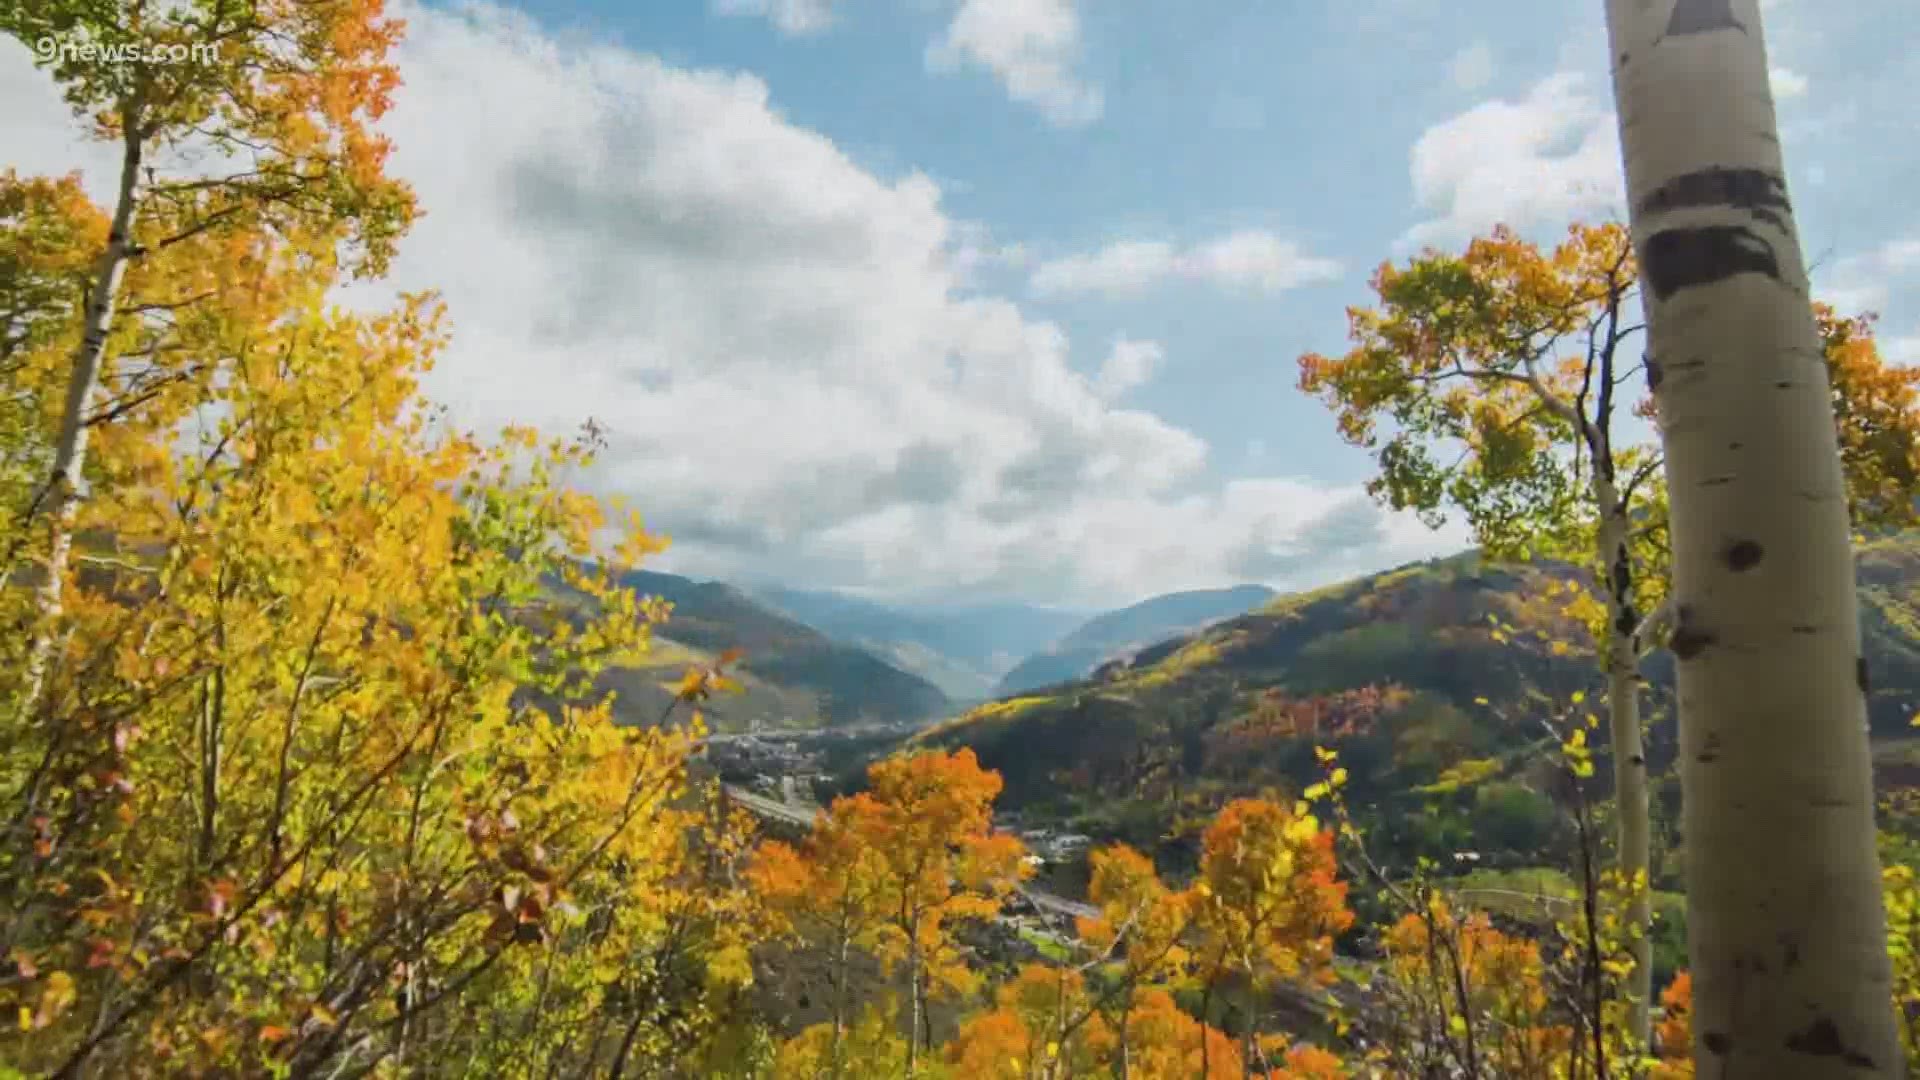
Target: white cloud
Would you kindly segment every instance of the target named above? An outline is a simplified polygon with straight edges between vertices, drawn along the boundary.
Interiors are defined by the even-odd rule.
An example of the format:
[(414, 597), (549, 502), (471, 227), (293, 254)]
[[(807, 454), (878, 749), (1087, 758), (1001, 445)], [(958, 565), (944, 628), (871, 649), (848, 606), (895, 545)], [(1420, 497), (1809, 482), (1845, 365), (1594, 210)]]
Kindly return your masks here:
[(1492, 80), (1494, 73), (1494, 57), (1490, 46), (1485, 40), (1477, 40), (1454, 55), (1448, 66), (1448, 77), (1456, 88), (1467, 91), (1479, 89)]
[(1138, 292), (1167, 279), (1179, 278), (1229, 287), (1275, 292), (1337, 277), (1342, 268), (1336, 261), (1307, 254), (1300, 246), (1263, 230), (1242, 230), (1184, 250), (1164, 241), (1118, 241), (1089, 254), (1068, 256), (1040, 264), (1032, 273), (1031, 286), (1036, 294), (1046, 296), (1091, 292), (1114, 295)]
[[(999, 241), (984, 224), (977, 222), (954, 221), (951, 262), (959, 284), (970, 287), (977, 285), (982, 274), (993, 271), (1024, 271), (1032, 260), (1024, 244)], [(951, 185), (941, 184), (942, 190), (952, 191)]]
[(7, 122), (0, 130), (0, 170), (10, 166), (23, 174), (63, 174), (77, 169), (82, 172), (84, 188), (94, 200), (104, 202), (112, 196), (114, 173), (120, 155), (106, 143), (84, 139), (72, 111), (54, 90), (47, 75), (33, 66), (33, 52), (11, 36), (0, 35), (0, 101), (7, 102)]
[(1103, 399), (1112, 400), (1150, 381), (1165, 357), (1165, 350), (1159, 343), (1122, 338), (1115, 340), (1095, 379), (1095, 389)]
[(711, 0), (714, 13), (725, 16), (755, 16), (767, 18), (781, 32), (792, 35), (808, 35), (822, 32), (831, 26), (834, 20), (835, 0)]
[(1536, 225), (1557, 225), (1582, 217), (1624, 216), (1624, 197), (1616, 120), (1588, 76), (1563, 71), (1537, 83), (1519, 100), (1496, 99), (1483, 102), (1424, 131), (1411, 150), (1411, 176), (1416, 203), (1428, 217), (1401, 238), (1403, 251), (1430, 244), (1453, 245), (1502, 223), (1521, 229)]
[(964, 0), (940, 39), (927, 48), (926, 59), (930, 69), (944, 73), (971, 63), (992, 72), (1012, 99), (1034, 106), (1054, 124), (1065, 127), (1085, 125), (1101, 117), (1104, 105), (1102, 91), (1082, 79), (1076, 71), (1081, 46), (1080, 23), (1074, 0)]
[(1031, 283), (1034, 291), (1042, 295), (1095, 291), (1115, 293), (1137, 291), (1172, 274), (1177, 259), (1173, 245), (1159, 241), (1122, 241), (1113, 243), (1091, 254), (1070, 256), (1043, 263), (1034, 270)]
[[(436, 287), (448, 301), (454, 339), (425, 384), (462, 425), (485, 431), (510, 420), (566, 432), (591, 415), (610, 432), (610, 446), (588, 483), (625, 496), (675, 542), (663, 567), (718, 577), (759, 577), (906, 592), (961, 589), (1100, 603), (1239, 578), (1307, 585), (1459, 545), (1365, 504), (1362, 492), (1297, 478), (1210, 480), (1206, 441), (1146, 410), (1118, 406), (1110, 395), (1152, 374), (1158, 346), (1124, 341), (1094, 379), (1073, 370), (1067, 334), (1006, 300), (966, 289), (968, 261), (1017, 250), (949, 217), (936, 184), (917, 174), (884, 181), (858, 166), (830, 140), (781, 118), (756, 77), (680, 67), (607, 45), (556, 40), (528, 18), (493, 7), (406, 7), (401, 87), (383, 124), (397, 144), (391, 168), (414, 184), (425, 208), (388, 280), (344, 294), (357, 307), (387, 303), (396, 291)], [(17, 48), (0, 51), (10, 121), (0, 132), (0, 162), (59, 172), (70, 162), (103, 169), (111, 156), (74, 153), (58, 99)], [(1272, 279), (1263, 244), (1214, 244), (1183, 257), (1208, 273), (1257, 283)]]
[(1788, 68), (1774, 66), (1769, 70), (1770, 82), (1774, 96), (1777, 101), (1789, 100), (1804, 96), (1809, 88), (1809, 81), (1806, 76)]
[(1884, 312), (1893, 296), (1893, 285), (1910, 287), (1920, 283), (1920, 235), (1892, 239), (1872, 250), (1849, 255), (1828, 263), (1817, 263), (1811, 268), (1815, 297), (1831, 303), (1844, 315), (1867, 311)]
[(1242, 230), (1203, 245), (1177, 262), (1175, 271), (1183, 275), (1224, 285), (1250, 287), (1270, 292), (1284, 290), (1301, 284), (1332, 279), (1340, 273), (1339, 264), (1329, 259), (1309, 256), (1296, 244), (1260, 230)]

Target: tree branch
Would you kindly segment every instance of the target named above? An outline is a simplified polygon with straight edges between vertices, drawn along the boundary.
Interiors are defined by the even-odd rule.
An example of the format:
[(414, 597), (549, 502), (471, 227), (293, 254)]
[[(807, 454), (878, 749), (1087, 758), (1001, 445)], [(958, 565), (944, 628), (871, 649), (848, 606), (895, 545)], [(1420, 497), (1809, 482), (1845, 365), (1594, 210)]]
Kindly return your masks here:
[(1672, 600), (1664, 600), (1635, 627), (1632, 638), (1640, 658), (1644, 658), (1657, 649), (1663, 647), (1663, 643), (1651, 642), (1647, 640), (1650, 636), (1660, 635), (1673, 616)]

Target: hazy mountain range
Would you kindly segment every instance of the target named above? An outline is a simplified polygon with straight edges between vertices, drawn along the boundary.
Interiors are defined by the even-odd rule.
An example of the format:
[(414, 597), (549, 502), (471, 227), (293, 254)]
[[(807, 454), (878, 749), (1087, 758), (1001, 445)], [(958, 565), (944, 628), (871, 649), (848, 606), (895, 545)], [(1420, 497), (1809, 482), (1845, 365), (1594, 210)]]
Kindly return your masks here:
[(930, 681), (957, 704), (990, 698), (1001, 678), (1029, 657), (1068, 635), (1099, 612), (1004, 602), (969, 604), (890, 604), (839, 592), (768, 585), (748, 588), (757, 600), (842, 642), (863, 648), (897, 667)]
[(1182, 633), (1198, 630), (1212, 623), (1243, 614), (1272, 600), (1278, 594), (1264, 585), (1244, 585), (1221, 589), (1168, 593), (1090, 619), (1047, 648), (1028, 657), (1000, 680), (994, 694), (1003, 696), (1081, 678), (1105, 662)]
[(843, 593), (763, 584), (744, 586), (639, 570), (625, 579), (639, 594), (659, 596), (675, 605), (649, 654), (608, 673), (602, 684), (620, 690), (620, 709), (637, 722), (656, 714), (668, 701), (664, 687), (689, 663), (706, 662), (728, 647), (740, 647), (745, 694), (713, 701), (708, 714), (724, 727), (933, 721), (1015, 688), (1075, 678), (1134, 649), (1250, 609), (1274, 595), (1262, 585), (1169, 594), (1107, 613), (1009, 602), (894, 604)]

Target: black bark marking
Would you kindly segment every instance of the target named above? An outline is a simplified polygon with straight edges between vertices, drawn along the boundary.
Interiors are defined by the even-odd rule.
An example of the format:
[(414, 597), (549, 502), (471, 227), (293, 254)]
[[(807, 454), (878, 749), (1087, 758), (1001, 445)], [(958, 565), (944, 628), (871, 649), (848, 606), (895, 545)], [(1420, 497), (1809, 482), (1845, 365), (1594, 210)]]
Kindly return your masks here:
[(1809, 1056), (1840, 1057), (1849, 1065), (1858, 1068), (1875, 1068), (1875, 1063), (1871, 1057), (1847, 1048), (1842, 1041), (1837, 1028), (1829, 1018), (1819, 1017), (1805, 1031), (1787, 1036), (1785, 1046), (1788, 1050)]
[(1716, 635), (1693, 624), (1691, 607), (1683, 604), (1677, 608), (1675, 628), (1668, 642), (1668, 647), (1678, 659), (1685, 661), (1695, 658), (1709, 646), (1717, 641)]
[(1624, 51), (1618, 55), (1618, 66), (1623, 68), (1629, 64), (1631, 53)]
[(1764, 554), (1762, 546), (1755, 541), (1743, 539), (1732, 543), (1724, 553), (1724, 559), (1730, 569), (1735, 572), (1743, 572), (1749, 570), (1760, 562)]
[(1742, 450), (1744, 443), (1736, 441), (1728, 444), (1728, 450), (1731, 452), (1736, 452)]
[(1780, 269), (1777, 255), (1771, 243), (1745, 226), (1714, 226), (1668, 228), (1648, 238), (1643, 247), (1642, 262), (1645, 276), (1657, 299), (1665, 300), (1682, 289), (1719, 282), (1743, 273), (1757, 273), (1779, 281)]
[(1863, 694), (1871, 693), (1871, 686), (1867, 659), (1863, 655), (1856, 658), (1856, 678), (1858, 686)]
[(1634, 767), (1645, 767), (1645, 758), (1641, 755), (1631, 755), (1628, 760), (1629, 764)]
[(1725, 29), (1735, 29), (1745, 33), (1747, 29), (1734, 18), (1730, 0), (1678, 0), (1673, 10), (1664, 36), (1679, 36)]
[(1664, 371), (1660, 363), (1651, 355), (1647, 355), (1644, 359), (1646, 385), (1649, 392), (1656, 392), (1664, 379)]
[(1702, 1034), (1702, 1043), (1709, 1052), (1720, 1056), (1724, 1056), (1730, 1053), (1732, 1043), (1730, 1037), (1723, 1033), (1710, 1031)]
[(1802, 635), (1811, 635), (1817, 632), (1817, 628), (1809, 624), (1796, 624), (1791, 627), (1791, 633)]
[(1800, 962), (1800, 948), (1797, 939), (1790, 936), (1782, 937), (1781, 943), (1783, 952), (1783, 966), (1789, 970), (1797, 967)]
[(1649, 194), (1640, 203), (1641, 216), (1684, 208), (1713, 207), (1731, 207), (1740, 209), (1785, 231), (1789, 204), (1784, 177), (1763, 170), (1714, 166), (1673, 178)]

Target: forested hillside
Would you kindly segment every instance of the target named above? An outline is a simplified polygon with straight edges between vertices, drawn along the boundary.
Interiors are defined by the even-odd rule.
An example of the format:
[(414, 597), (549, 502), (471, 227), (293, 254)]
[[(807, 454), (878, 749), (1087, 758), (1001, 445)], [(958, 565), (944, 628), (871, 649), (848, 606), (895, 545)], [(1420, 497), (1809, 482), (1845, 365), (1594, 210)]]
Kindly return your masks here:
[[(1276, 600), (1260, 609), (1151, 647), (1075, 682), (980, 706), (914, 737), (914, 745), (972, 748), (1007, 780), (1006, 802), (1149, 844), (1192, 825), (1227, 799), (1272, 788), (1295, 793), (1318, 779), (1314, 745), (1339, 748), (1355, 806), (1385, 826), (1411, 821), (1404, 846), (1389, 850), (1401, 862), (1470, 848), (1497, 860), (1524, 861), (1547, 839), (1537, 826), (1553, 818), (1539, 774), (1543, 714), (1577, 694), (1600, 699), (1592, 646), (1584, 627), (1563, 608), (1582, 576), (1573, 567), (1549, 562), (1493, 564), (1467, 553)], [(1920, 538), (1910, 535), (1865, 542), (1857, 557), (1872, 687), (1872, 722), (1892, 778), (1898, 777), (1920, 688)], [(1643, 669), (1654, 706), (1650, 766), (1659, 775), (1672, 761), (1672, 657), (1657, 653)]]
[(673, 699), (672, 685), (689, 663), (708, 663), (728, 649), (742, 649), (746, 658), (735, 668), (742, 692), (715, 703), (710, 712), (718, 729), (737, 730), (755, 724), (782, 727), (868, 723), (901, 724), (938, 717), (947, 706), (947, 698), (932, 683), (891, 665), (856, 645), (838, 643), (820, 631), (765, 608), (733, 586), (717, 582), (697, 582), (675, 575), (635, 570), (623, 576), (620, 583), (642, 597), (656, 597), (672, 605), (671, 617), (661, 628), (650, 651), (610, 666), (600, 677), (599, 687), (618, 692), (616, 712), (626, 722), (647, 722)]
[(1246, 611), (1270, 599), (1274, 591), (1264, 586), (1245, 585), (1230, 588), (1165, 594), (1092, 618), (1042, 651), (1028, 657), (999, 681), (995, 695), (1003, 696), (1074, 679), (1084, 675), (1103, 660)]

